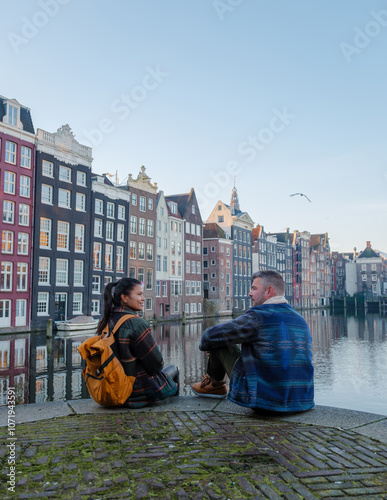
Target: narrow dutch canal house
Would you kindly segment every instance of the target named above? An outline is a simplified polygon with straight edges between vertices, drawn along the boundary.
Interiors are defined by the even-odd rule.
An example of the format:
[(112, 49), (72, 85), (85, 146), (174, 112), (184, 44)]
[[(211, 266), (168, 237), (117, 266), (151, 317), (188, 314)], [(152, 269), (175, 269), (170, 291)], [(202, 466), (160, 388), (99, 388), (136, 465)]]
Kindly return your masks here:
[(48, 319), (63, 320), (79, 315), (91, 315), (91, 304), (90, 299), (92, 235), (91, 196), (91, 177), (92, 149), (77, 142), (69, 126), (65, 124), (53, 134), (39, 129), (37, 134), (35, 207), (34, 226), (34, 266), (32, 278), (32, 289), (34, 300), (31, 323), (33, 328), (45, 328)]
[(115, 282), (124, 277), (128, 276), (129, 226), (128, 227), (130, 193), (116, 186), (104, 175), (92, 174), (92, 228), (93, 232), (92, 275), (91, 300), (91, 314), (96, 319), (100, 319), (103, 313), (103, 301), (104, 287), (111, 281)]
[[(252, 265), (252, 231), (254, 224), (248, 213), (240, 210), (237, 191), (234, 185), (232, 192), (230, 205), (227, 205), (221, 201), (217, 203), (206, 222), (216, 222), (223, 230), (226, 237), (233, 239), (233, 255), (232, 259), (233, 279), (233, 312), (237, 314), (243, 313), (251, 304), (249, 294), (251, 287)], [(209, 267), (205, 272), (211, 272), (211, 268), (216, 265), (216, 259), (209, 259)]]
[[(174, 240), (176, 245), (181, 241), (179, 227), (183, 232), (184, 242), (183, 257), (181, 260), (184, 271), (184, 279), (185, 285), (182, 289), (184, 305), (184, 313), (186, 317), (197, 317), (203, 315), (202, 258), (203, 223), (199, 207), (194, 189), (192, 188), (190, 192), (185, 194), (171, 195), (166, 197), (166, 201), (169, 208), (170, 216), (170, 223), (173, 227), (171, 234), (171, 242)], [(179, 277), (179, 268), (180, 256), (175, 254), (175, 260), (177, 267), (177, 277)], [(180, 280), (174, 279), (175, 283), (175, 291), (171, 291), (172, 295), (176, 295), (176, 286), (179, 287)], [(180, 227), (180, 219), (184, 223)], [(179, 248), (176, 246), (175, 250)]]
[(35, 133), (29, 109), (21, 105), (17, 100), (0, 97), (0, 173), (1, 213), (0, 222), (2, 238), (1, 255), (0, 304), (0, 329), (8, 328), (13, 331), (30, 329), (31, 294), (32, 244), (33, 203), (34, 179)]
[(146, 174), (146, 170), (143, 165), (136, 179), (133, 178), (132, 174), (129, 174), (126, 186), (122, 189), (130, 192), (130, 211), (129, 234), (129, 276), (138, 280), (144, 284), (144, 293), (145, 299), (144, 312), (144, 316), (147, 320), (153, 318), (155, 310), (155, 257), (154, 257), (156, 237), (156, 209), (157, 183), (151, 183), (151, 178)]

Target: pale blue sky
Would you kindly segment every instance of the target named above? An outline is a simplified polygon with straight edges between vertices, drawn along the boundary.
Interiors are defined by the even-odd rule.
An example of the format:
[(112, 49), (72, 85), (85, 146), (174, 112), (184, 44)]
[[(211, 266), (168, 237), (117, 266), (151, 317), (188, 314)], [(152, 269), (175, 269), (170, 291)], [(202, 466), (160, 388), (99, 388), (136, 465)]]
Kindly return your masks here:
[[(68, 123), (79, 141), (93, 146), (94, 172), (118, 172), (119, 181), (124, 181), (130, 172), (135, 176), (143, 164), (150, 176), (166, 194), (186, 193), (194, 186), (200, 199), (202, 216), (205, 220), (219, 198), (229, 204), (235, 171), (241, 208), (269, 232), (281, 231), (288, 227), (313, 233), (328, 232), (332, 249), (342, 251), (364, 248), (368, 239), (376, 249), (387, 251), (386, 67), (385, 60), (387, 40), (387, 2), (374, 0), (271, 0), (139, 0), (135, 1), (67, 0), (18, 1), (6, 3), (2, 9), (3, 28), (0, 47), (2, 73), (0, 95), (14, 98), (31, 109), (35, 127), (54, 132), (62, 125)], [(296, 192), (304, 192), (312, 201), (288, 195)]]

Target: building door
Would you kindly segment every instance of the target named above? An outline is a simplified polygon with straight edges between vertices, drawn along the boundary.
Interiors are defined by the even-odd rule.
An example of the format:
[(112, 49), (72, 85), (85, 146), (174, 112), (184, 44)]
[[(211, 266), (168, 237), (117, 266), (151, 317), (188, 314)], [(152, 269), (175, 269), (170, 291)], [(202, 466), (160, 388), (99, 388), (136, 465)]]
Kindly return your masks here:
[(20, 299), (16, 300), (16, 313), (15, 326), (26, 326), (26, 312), (27, 306), (26, 308), (27, 300), (25, 299)]
[(9, 300), (0, 300), (0, 327), (7, 327), (11, 326), (11, 316), (10, 312), (11, 308), (11, 301)]
[(55, 321), (63, 321), (67, 319), (67, 294), (65, 293), (56, 293), (55, 296)]

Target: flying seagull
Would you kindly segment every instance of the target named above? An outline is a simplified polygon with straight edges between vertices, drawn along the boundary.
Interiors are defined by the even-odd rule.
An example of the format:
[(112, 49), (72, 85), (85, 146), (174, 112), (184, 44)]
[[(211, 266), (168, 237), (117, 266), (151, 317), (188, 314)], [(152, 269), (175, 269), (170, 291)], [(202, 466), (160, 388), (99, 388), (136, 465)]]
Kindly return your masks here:
[(305, 197), (310, 203), (311, 201), (305, 194), (301, 193), (295, 193), (290, 195), (291, 197), (294, 196), (299, 195)]

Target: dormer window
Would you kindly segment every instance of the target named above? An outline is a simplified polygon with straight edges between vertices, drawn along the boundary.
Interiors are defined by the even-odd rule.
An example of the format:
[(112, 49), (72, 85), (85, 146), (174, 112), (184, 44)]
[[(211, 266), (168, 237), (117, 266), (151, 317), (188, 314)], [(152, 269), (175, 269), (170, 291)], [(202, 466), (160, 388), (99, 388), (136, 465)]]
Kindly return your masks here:
[(20, 107), (17, 102), (18, 101), (13, 100), (9, 100), (11, 101), (5, 102), (5, 115), (3, 119), (3, 122), (16, 127), (21, 125), (20, 120)]
[(168, 203), (172, 214), (176, 214), (177, 216), (177, 203), (173, 202), (170, 202)]
[(9, 105), (7, 105), (7, 109), (8, 123), (11, 125), (16, 126), (17, 124), (17, 111), (18, 111), (16, 107)]

